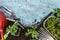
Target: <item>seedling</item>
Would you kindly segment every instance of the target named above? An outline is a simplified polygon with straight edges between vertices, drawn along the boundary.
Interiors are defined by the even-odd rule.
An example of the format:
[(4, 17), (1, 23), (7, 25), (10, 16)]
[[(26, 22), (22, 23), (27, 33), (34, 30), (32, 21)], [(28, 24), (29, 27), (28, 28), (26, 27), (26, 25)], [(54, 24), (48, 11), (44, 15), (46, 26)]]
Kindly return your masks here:
[(6, 29), (6, 33), (8, 33), (4, 35), (4, 40), (6, 40), (7, 36), (8, 38), (9, 33), (12, 33), (10, 34), (15, 35), (16, 31), (17, 33), (18, 27), (17, 23), (14, 23), (12, 26), (8, 25), (10, 26)]
[(18, 27), (17, 23), (14, 23), (11, 27), (9, 24), (9, 26), (6, 31), (6, 32), (10, 32), (12, 34), (10, 35), (15, 35), (16, 31), (17, 33)]
[(26, 33), (25, 34), (27, 37), (30, 36), (34, 39), (38, 39), (39, 32), (38, 34), (37, 27), (39, 26), (33, 26), (32, 28), (28, 29)]

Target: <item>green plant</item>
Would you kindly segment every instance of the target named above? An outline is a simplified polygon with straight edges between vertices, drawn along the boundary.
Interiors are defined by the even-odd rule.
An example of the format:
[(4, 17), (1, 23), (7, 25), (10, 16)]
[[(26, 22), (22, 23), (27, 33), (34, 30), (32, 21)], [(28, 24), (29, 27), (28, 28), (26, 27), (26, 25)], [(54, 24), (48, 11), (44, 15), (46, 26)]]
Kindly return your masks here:
[(6, 30), (6, 32), (9, 32), (13, 35), (15, 35), (16, 31), (17, 33), (18, 27), (17, 23), (14, 23), (11, 27), (9, 24), (9, 26)]
[(32, 28), (28, 29), (26, 33), (24, 34), (27, 36), (31, 36), (34, 40), (34, 38), (37, 39), (38, 39), (39, 32), (38, 34), (37, 27), (39, 26), (33, 26)]
[(50, 17), (47, 21), (46, 24), (46, 26), (50, 26), (47, 28), (51, 28), (50, 27), (55, 25), (56, 22), (57, 24), (58, 18), (54, 17)]
[(58, 17), (60, 17), (60, 9), (59, 8), (55, 8), (54, 11), (55, 15)]
[(56, 25), (60, 30), (60, 23), (59, 21)]
[[(4, 36), (4, 40), (6, 40), (10, 32), (12, 35), (15, 35), (16, 31), (17, 33), (18, 28), (18, 24), (16, 23), (15, 22), (12, 26), (8, 25), (10, 26), (6, 29), (7, 35), (5, 32)], [(1, 39), (0, 38), (0, 40), (1, 40)]]
[(60, 40), (60, 22), (59, 22), (57, 17), (50, 17), (45, 23), (46, 28), (51, 32), (51, 34), (59, 40)]

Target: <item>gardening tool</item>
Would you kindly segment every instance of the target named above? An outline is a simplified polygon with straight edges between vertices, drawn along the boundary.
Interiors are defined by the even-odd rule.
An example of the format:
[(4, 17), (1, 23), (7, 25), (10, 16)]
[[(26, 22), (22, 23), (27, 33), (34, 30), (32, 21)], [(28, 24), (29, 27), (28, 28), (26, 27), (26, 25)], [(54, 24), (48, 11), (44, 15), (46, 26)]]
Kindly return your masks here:
[(17, 22), (19, 26), (23, 29), (24, 29), (24, 27), (20, 22), (20, 18), (17, 18), (11, 10), (4, 6), (0, 6), (2, 8), (9, 12), (8, 14), (13, 18), (7, 18), (5, 19), (9, 20), (13, 22)]
[(0, 32), (2, 40), (4, 40), (4, 28), (7, 24), (7, 20), (5, 15), (1, 10), (0, 13)]
[[(18, 17), (17, 19), (13, 12), (6, 7), (2, 6), (0, 6), (0, 8), (4, 9), (10, 13), (7, 14), (10, 14), (12, 18), (11, 20), (11, 18), (7, 18), (5, 14), (4, 13), (0, 11), (0, 31), (2, 40), (4, 40), (4, 27), (6, 26), (7, 20), (14, 21), (12, 22), (17, 22), (19, 26), (23, 29), (24, 29), (23, 25), (19, 22), (21, 20), (19, 19), (18, 21)], [(5, 34), (5, 36), (6, 36), (6, 35)]]

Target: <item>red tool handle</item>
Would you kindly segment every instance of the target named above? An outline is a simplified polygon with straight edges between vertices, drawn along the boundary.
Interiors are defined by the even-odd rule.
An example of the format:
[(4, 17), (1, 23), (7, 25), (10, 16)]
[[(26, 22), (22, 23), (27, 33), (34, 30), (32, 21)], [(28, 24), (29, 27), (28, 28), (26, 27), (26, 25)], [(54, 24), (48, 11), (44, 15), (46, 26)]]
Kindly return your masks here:
[(0, 32), (2, 40), (4, 40), (4, 27), (6, 26), (7, 22), (6, 17), (4, 13), (0, 11)]
[(2, 39), (0, 40), (4, 40), (4, 30), (2, 29), (0, 29), (1, 37)]
[(2, 39), (0, 40), (4, 40), (4, 31), (3, 26), (4, 26), (2, 21), (0, 21), (0, 31), (1, 37)]

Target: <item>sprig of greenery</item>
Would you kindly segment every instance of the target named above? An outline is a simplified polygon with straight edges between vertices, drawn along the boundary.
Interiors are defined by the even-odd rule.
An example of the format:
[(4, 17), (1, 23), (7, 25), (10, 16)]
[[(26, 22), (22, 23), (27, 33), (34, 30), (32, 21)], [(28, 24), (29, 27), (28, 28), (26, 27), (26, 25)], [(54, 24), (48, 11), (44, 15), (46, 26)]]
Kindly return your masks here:
[(25, 34), (27, 37), (30, 36), (34, 39), (34, 38), (37, 39), (38, 39), (39, 34), (37, 30), (36, 30), (38, 26), (33, 26), (32, 28), (28, 29), (26, 33)]
[(9, 32), (13, 35), (15, 35), (16, 31), (17, 33), (18, 27), (17, 23), (14, 23), (11, 27), (9, 24), (9, 26), (6, 30), (6, 32)]

